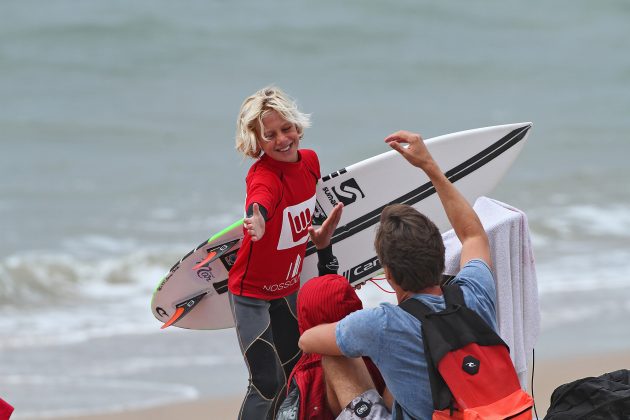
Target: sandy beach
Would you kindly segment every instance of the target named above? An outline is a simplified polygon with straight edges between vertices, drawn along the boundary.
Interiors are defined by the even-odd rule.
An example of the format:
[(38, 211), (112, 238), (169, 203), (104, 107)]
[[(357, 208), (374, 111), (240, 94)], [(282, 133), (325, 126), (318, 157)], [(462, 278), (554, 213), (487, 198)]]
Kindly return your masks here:
[[(559, 385), (588, 376), (598, 376), (607, 372), (630, 367), (630, 352), (619, 352), (615, 353), (606, 353), (585, 357), (566, 358), (540, 361), (535, 364), (534, 393), (538, 415), (543, 418), (549, 406), (550, 397), (554, 389)], [(236, 418), (240, 404), (240, 396), (234, 396), (218, 399), (212, 398), (144, 409), (121, 412), (72, 417), (72, 420), (169, 420), (176, 418), (185, 418), (190, 420), (201, 419), (208, 419), (219, 420)], [(67, 417), (62, 418), (52, 418), (49, 420), (58, 420), (69, 419)]]

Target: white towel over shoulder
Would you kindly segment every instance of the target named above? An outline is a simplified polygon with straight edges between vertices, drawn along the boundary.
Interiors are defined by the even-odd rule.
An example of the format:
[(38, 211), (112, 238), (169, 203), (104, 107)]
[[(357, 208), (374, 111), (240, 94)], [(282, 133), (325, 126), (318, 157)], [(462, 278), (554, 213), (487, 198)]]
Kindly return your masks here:
[[(473, 206), (480, 219), (489, 238), (493, 268), (497, 292), (497, 317), (499, 334), (509, 346), (512, 359), (522, 387), (526, 389), (527, 377), (527, 359), (535, 344), (539, 333), (540, 323), (540, 316), (534, 256), (532, 251), (527, 218), (523, 212), (511, 206), (486, 197), (480, 197)], [(445, 274), (454, 275), (459, 271), (461, 244), (453, 230), (443, 233), (446, 250), (446, 259)]]

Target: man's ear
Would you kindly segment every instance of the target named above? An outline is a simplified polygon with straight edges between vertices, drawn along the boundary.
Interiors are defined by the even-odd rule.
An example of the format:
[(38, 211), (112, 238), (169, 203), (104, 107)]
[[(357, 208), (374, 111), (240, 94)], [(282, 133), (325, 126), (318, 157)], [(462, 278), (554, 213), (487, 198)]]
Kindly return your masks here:
[(389, 268), (385, 266), (383, 266), (384, 273), (386, 278), (386, 280), (391, 287), (395, 290), (400, 287), (395, 281), (393, 277), (392, 276), (391, 270), (387, 269)]
[(383, 266), (384, 272), (386, 279), (392, 280), (391, 275), (391, 273), (387, 266)]

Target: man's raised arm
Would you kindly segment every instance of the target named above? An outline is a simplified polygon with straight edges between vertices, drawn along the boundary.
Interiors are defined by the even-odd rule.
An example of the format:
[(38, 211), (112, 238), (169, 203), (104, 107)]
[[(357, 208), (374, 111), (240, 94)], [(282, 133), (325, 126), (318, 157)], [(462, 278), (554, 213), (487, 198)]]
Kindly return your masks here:
[[(404, 157), (408, 162), (424, 171), (429, 178), (435, 188), (449, 220), (455, 232), (462, 244), (462, 249), (460, 261), (460, 268), (473, 259), (481, 259), (491, 267), (491, 258), (488, 238), (478, 217), (468, 202), (452, 183), (448, 180), (431, 155), (419, 134), (406, 131), (398, 131), (385, 138), (385, 142)], [(402, 144), (409, 144), (406, 149)]]

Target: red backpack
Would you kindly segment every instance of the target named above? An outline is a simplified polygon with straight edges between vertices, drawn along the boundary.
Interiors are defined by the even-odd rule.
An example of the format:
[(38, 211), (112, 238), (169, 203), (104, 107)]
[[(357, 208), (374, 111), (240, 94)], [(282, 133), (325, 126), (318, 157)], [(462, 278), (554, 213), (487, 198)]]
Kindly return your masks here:
[[(466, 307), (462, 290), (457, 284), (442, 286), (446, 307), (444, 311), (435, 312), (418, 299), (407, 299), (398, 306), (420, 320), (434, 408), (433, 419), (463, 419), (467, 420), (488, 419), (532, 419), (533, 398), (522, 390), (514, 367), (509, 355), (509, 348), (493, 329), (474, 311)], [(398, 418), (402, 418), (402, 409), (397, 404)]]

